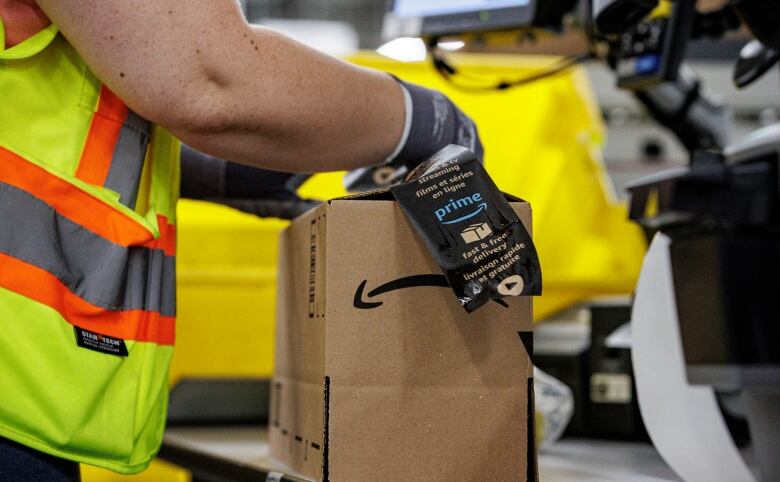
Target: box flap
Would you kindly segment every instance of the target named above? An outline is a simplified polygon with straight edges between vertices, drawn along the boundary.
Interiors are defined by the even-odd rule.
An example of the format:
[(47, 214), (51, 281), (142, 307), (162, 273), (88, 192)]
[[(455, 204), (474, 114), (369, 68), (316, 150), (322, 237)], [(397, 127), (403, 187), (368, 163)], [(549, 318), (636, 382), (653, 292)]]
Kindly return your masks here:
[(395, 199), (389, 189), (385, 188), (365, 192), (355, 193), (335, 198), (328, 201), (328, 203), (332, 203), (333, 201), (352, 200), (381, 200), (385, 201), (390, 200), (395, 200)]

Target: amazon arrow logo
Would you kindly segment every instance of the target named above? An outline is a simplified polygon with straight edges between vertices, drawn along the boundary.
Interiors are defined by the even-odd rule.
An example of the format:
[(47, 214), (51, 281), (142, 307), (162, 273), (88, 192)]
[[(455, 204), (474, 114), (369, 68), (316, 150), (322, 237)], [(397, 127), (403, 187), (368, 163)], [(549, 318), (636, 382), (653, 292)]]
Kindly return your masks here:
[[(481, 193), (477, 193), (458, 199), (451, 199), (445, 204), (434, 212), (435, 217), (443, 224), (448, 225), (460, 223), (476, 216), (483, 211), (487, 211), (488, 207), (487, 203), (483, 199)], [(476, 209), (468, 214), (462, 216), (462, 210), (469, 209), (474, 206)], [(451, 215), (458, 216), (457, 218), (444, 220)]]
[[(394, 280), (384, 284), (376, 288), (365, 294), (367, 280), (362, 281), (355, 292), (353, 305), (356, 309), (374, 309), (379, 307), (384, 303), (381, 301), (369, 301), (372, 299), (393, 291), (410, 288), (421, 287), (442, 287), (449, 288), (449, 284), (445, 276), (441, 275), (415, 275)], [(509, 306), (502, 300), (493, 300), (505, 307)]]

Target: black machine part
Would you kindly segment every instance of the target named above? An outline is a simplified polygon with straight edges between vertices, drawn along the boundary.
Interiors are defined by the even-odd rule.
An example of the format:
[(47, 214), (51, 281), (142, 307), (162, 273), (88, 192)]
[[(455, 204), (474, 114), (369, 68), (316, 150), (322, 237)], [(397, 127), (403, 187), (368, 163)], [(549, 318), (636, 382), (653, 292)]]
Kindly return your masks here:
[(703, 37), (720, 38), (730, 31), (736, 30), (744, 23), (758, 39), (745, 46), (734, 72), (734, 82), (741, 89), (758, 79), (780, 60), (780, 0), (732, 0), (718, 9), (704, 13), (695, 11), (696, 1), (676, 0), (668, 18), (650, 18), (647, 14), (660, 3), (653, 0), (592, 0), (591, 16), (596, 36), (606, 40), (610, 48), (606, 61), (617, 73), (619, 87), (631, 90), (657, 121), (676, 135), (692, 156), (698, 151), (724, 148), (729, 142), (730, 112), (702, 91), (700, 83), (682, 62), (686, 45), (689, 40)]
[(703, 89), (696, 73), (683, 64), (678, 71), (676, 80), (634, 91), (635, 97), (655, 120), (675, 134), (691, 155), (701, 150), (722, 149), (730, 142), (731, 122), (730, 110), (723, 104), (716, 100)]
[[(780, 385), (780, 352), (775, 345), (780, 338), (780, 325), (775, 322), (780, 310), (780, 279), (777, 275), (780, 257), (780, 123), (758, 131), (726, 149), (722, 155), (702, 155), (689, 167), (668, 172), (634, 184), (629, 189), (632, 194), (631, 217), (646, 226), (662, 231), (672, 239), (671, 254), (677, 306), (689, 379), (692, 384), (704, 384), (731, 390), (747, 387), (769, 387)], [(647, 216), (648, 202), (657, 199), (657, 212)]]
[(617, 34), (622, 33), (638, 23), (650, 14), (659, 5), (659, 0), (592, 0), (592, 14), (594, 25), (598, 31), (603, 34)]
[(780, 3), (776, 0), (731, 0), (731, 5), (737, 14), (761, 43), (768, 47), (780, 48)]
[[(592, 5), (591, 9), (594, 26), (599, 33), (607, 35), (624, 33), (634, 27), (651, 13), (660, 4), (659, 0), (591, 0)], [(761, 43), (768, 47), (780, 48), (780, 3), (776, 0), (730, 0), (723, 13), (730, 16), (725, 10), (733, 10)], [(675, 0), (676, 3), (687, 3), (696, 4), (693, 0)]]
[[(727, 230), (761, 230), (765, 232), (780, 232), (780, 207), (778, 203), (778, 162), (780, 158), (780, 123), (759, 130), (733, 145), (726, 148), (722, 154), (716, 151), (698, 153), (690, 166), (661, 172), (627, 185), (632, 197), (629, 217), (648, 227), (670, 233)], [(648, 203), (652, 200), (657, 201), (657, 213), (648, 213)]]
[(612, 333), (630, 320), (632, 306), (627, 304), (605, 304), (591, 306), (591, 340), (588, 363), (589, 371), (588, 378), (589, 390), (586, 408), (589, 427), (589, 435), (599, 437), (642, 441), (647, 440), (648, 436), (641, 417), (637, 396), (630, 349), (611, 347), (607, 340)]
[(724, 148), (730, 142), (731, 120), (729, 110), (704, 90), (696, 74), (682, 62), (689, 39), (705, 37), (719, 37), (740, 26), (739, 19), (729, 5), (712, 12), (698, 13), (694, 1), (676, 1), (668, 16), (648, 17), (649, 12), (660, 2), (648, 0), (592, 0), (591, 19), (594, 39), (608, 47), (605, 61), (616, 73), (618, 87), (629, 90), (657, 122), (671, 131), (692, 155), (697, 151)]
[(620, 34), (612, 37), (610, 41), (611, 47), (608, 62), (616, 71), (618, 82), (618, 87), (631, 90), (635, 90), (653, 86), (665, 82), (672, 82), (676, 80), (697, 15), (695, 1), (681, 1), (674, 4), (669, 15), (649, 18), (643, 20), (633, 27), (624, 26)]
[[(780, 332), (777, 316), (780, 311), (780, 275), (780, 125), (776, 124), (757, 131), (720, 153), (705, 153), (696, 157), (690, 166), (636, 183), (629, 188), (632, 194), (631, 217), (648, 227), (658, 229), (671, 238), (670, 254), (676, 305), (689, 384), (711, 386), (720, 391), (733, 392), (740, 391), (745, 402), (745, 411), (763, 480), (780, 480), (780, 405), (780, 352), (777, 348)], [(648, 206), (652, 199), (657, 200), (657, 213), (648, 216)]]
[(758, 40), (752, 40), (744, 46), (741, 52), (734, 71), (733, 78), (735, 85), (739, 88), (744, 88), (760, 78), (780, 60), (780, 47), (774, 47), (766, 46)]

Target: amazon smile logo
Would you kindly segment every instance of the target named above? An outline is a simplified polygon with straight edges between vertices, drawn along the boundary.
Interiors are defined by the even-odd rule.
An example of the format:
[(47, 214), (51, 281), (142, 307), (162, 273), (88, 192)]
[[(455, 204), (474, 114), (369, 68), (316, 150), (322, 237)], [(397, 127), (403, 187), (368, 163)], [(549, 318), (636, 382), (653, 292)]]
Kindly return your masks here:
[[(387, 293), (403, 289), (408, 289), (420, 287), (437, 287), (450, 288), (445, 275), (431, 275), (417, 275), (397, 279), (381, 285), (365, 294), (365, 292), (368, 280), (362, 281), (355, 292), (353, 304), (355, 308), (367, 310), (377, 308), (383, 305), (383, 301), (372, 301)], [(502, 300), (493, 300), (506, 308), (509, 306)]]
[(483, 211), (487, 211), (488, 207), (487, 203), (482, 201), (484, 200), (479, 192), (475, 194), (455, 200), (451, 199), (443, 206), (435, 210), (434, 214), (440, 223), (447, 225), (456, 224), (470, 219), (476, 216)]

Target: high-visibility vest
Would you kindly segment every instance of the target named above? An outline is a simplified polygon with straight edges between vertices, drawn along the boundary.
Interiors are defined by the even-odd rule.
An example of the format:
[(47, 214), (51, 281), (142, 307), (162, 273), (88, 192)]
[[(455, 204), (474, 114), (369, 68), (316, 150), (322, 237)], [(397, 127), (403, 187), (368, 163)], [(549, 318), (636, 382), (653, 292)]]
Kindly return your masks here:
[(175, 209), (179, 186), (179, 144), (170, 133), (135, 114), (94, 75), (71, 45), (51, 26), (15, 47), (4, 50), (3, 27), (0, 21), (0, 436), (52, 455), (129, 474), (143, 470), (160, 447), (168, 399), (167, 372), (173, 349), (175, 325)]

